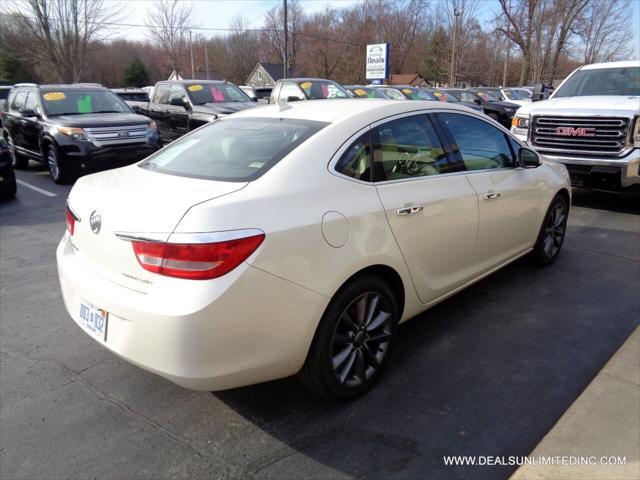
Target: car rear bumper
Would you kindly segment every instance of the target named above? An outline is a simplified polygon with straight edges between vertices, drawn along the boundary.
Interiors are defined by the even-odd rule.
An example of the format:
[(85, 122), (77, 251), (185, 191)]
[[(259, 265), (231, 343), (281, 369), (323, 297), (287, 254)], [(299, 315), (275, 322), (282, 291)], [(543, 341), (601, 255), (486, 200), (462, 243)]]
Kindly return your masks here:
[(159, 276), (147, 293), (141, 293), (108, 280), (85, 264), (72, 245), (66, 232), (57, 249), (58, 274), (65, 307), (74, 320), (78, 318), (80, 302), (89, 303), (109, 312), (106, 341), (96, 341), (131, 363), (162, 376), (186, 388), (201, 390), (221, 390), (281, 378), (294, 374), (302, 367), (317, 325), (330, 299), (244, 263), (228, 274), (217, 279), (205, 281), (185, 280)]
[(572, 186), (615, 191), (623, 191), (640, 190), (640, 149), (636, 148), (624, 157), (617, 159), (611, 158), (577, 157), (558, 156), (542, 152), (546, 159), (550, 161), (565, 164), (571, 177)]

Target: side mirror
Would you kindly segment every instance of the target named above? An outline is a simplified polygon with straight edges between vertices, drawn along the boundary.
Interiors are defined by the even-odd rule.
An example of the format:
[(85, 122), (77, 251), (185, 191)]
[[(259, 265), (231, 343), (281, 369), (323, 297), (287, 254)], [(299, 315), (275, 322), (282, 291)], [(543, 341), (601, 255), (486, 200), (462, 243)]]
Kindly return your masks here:
[(544, 100), (545, 90), (545, 85), (543, 84), (538, 84), (534, 86), (534, 87), (531, 99), (533, 103), (534, 102), (542, 100)]
[(173, 98), (171, 99), (170, 100), (170, 105), (182, 107), (186, 109), (187, 107), (187, 103), (184, 99), (180, 98)]
[(287, 102), (300, 101), (301, 99), (299, 97), (293, 96), (288, 96), (286, 100)]
[(473, 100), (473, 104), (474, 103), (477, 105), (482, 105), (482, 101), (481, 100), (476, 98), (476, 99)]
[(20, 112), (23, 117), (33, 117), (40, 118), (40, 114), (35, 110), (31, 109), (25, 109)]
[(535, 151), (528, 148), (521, 147), (518, 155), (520, 166), (524, 168), (536, 168), (541, 165), (540, 156)]

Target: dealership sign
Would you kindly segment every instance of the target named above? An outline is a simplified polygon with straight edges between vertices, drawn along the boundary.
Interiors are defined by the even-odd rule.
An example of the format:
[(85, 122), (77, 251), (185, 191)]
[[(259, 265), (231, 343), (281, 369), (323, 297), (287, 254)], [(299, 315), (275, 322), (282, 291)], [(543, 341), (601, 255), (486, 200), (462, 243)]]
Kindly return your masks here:
[(383, 80), (388, 78), (389, 64), (389, 45), (385, 43), (383, 44), (377, 44), (367, 45), (366, 56), (366, 80)]

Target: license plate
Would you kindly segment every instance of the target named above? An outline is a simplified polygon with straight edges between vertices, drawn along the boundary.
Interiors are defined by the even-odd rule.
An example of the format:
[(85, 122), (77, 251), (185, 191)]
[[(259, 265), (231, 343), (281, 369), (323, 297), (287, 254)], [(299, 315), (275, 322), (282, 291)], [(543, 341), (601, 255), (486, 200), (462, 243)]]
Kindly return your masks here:
[(96, 339), (102, 342), (106, 341), (108, 321), (108, 312), (98, 308), (86, 302), (80, 302), (78, 315), (76, 321), (84, 330)]

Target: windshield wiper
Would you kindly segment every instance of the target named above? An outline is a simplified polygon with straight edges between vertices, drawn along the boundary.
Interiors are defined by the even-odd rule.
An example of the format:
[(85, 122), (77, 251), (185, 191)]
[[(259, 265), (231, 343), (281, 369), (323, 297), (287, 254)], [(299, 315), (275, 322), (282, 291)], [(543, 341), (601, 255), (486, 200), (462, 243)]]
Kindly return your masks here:
[(102, 110), (104, 111), (100, 111), (90, 112), (93, 113), (124, 113), (126, 112), (122, 112), (113, 110)]

